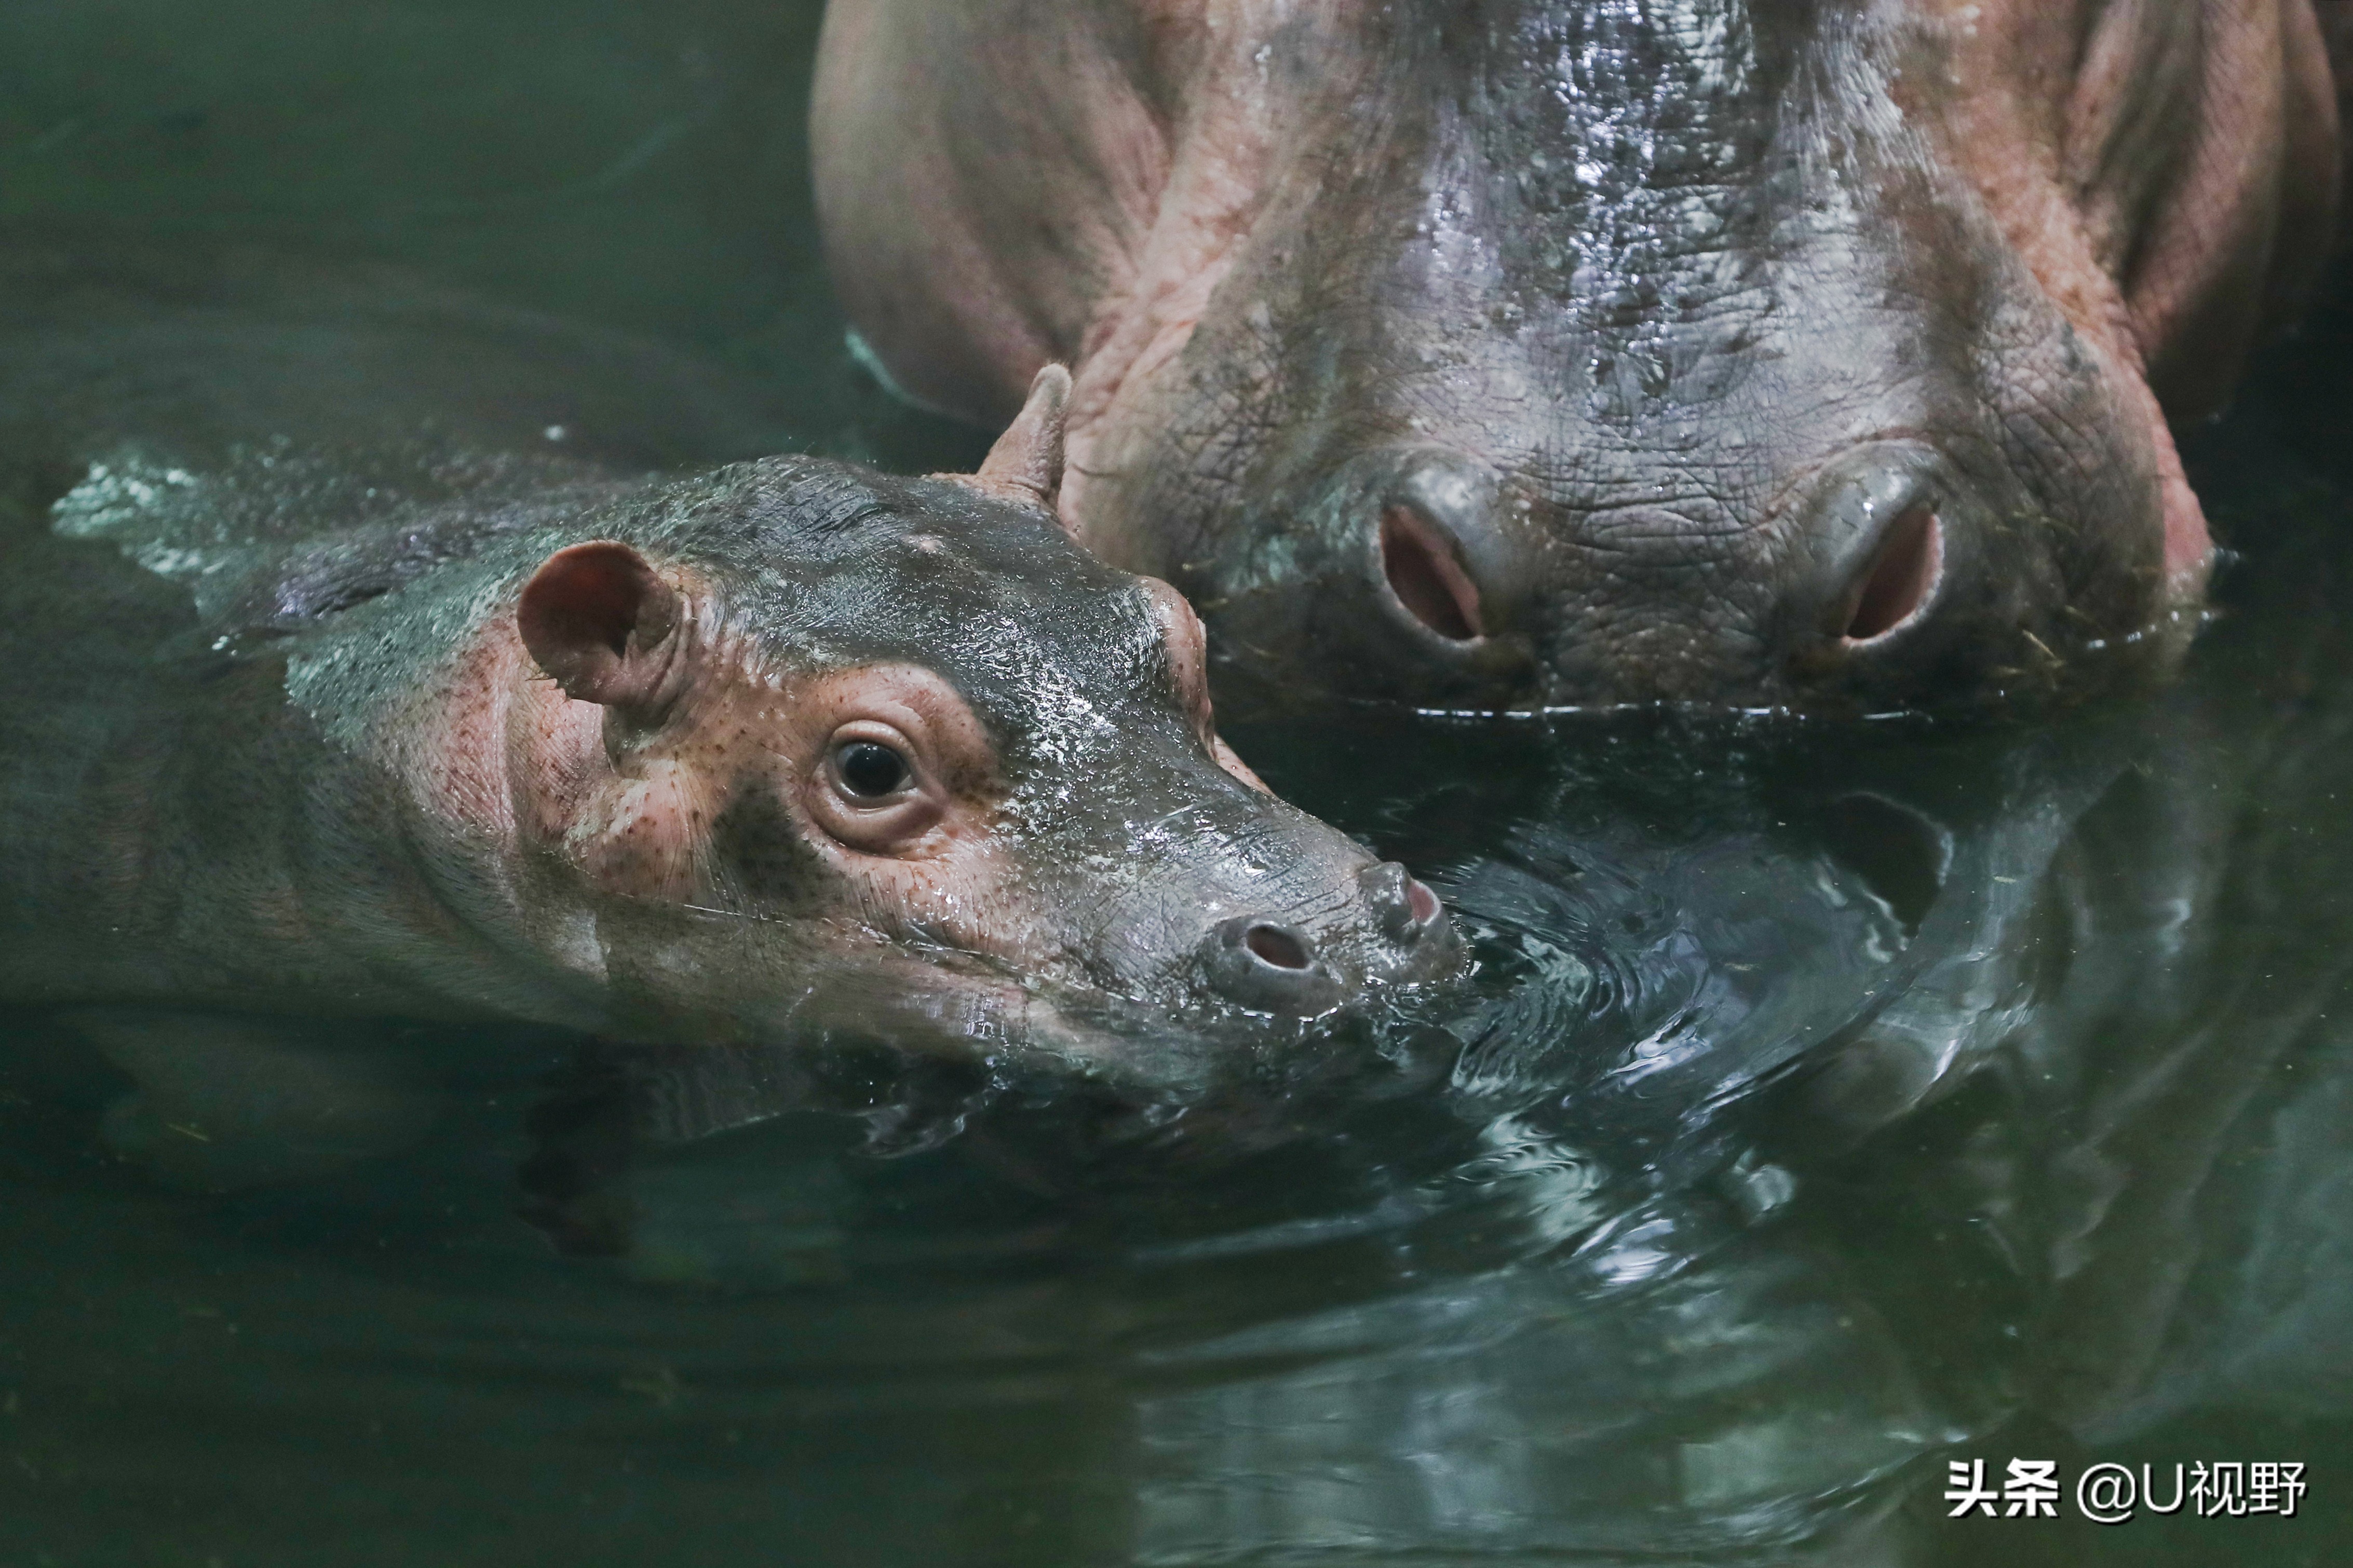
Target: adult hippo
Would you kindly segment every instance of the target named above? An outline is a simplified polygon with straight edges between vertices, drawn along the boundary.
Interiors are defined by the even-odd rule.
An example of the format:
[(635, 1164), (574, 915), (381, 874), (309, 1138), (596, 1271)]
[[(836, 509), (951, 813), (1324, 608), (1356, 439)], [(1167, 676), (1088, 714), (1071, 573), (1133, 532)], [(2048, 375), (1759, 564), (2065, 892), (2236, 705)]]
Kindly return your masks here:
[(2217, 407), (2252, 346), (2291, 309), (2326, 254), (2339, 181), (2338, 106), (2329, 47), (2353, 17), (2344, 0), (1400, 0), (1387, 5), (1095, 0), (836, 0), (826, 21), (813, 116), (817, 192), (834, 270), (865, 342), (910, 396), (978, 418), (1002, 418), (1044, 360), (1077, 368), (1064, 520), (1112, 563), (1166, 577), (1194, 597), (1227, 664), (1302, 689), (1472, 706), (1687, 700), (1831, 708), (1999, 699), (2165, 658), (2188, 639), (2213, 549), (2168, 428)]

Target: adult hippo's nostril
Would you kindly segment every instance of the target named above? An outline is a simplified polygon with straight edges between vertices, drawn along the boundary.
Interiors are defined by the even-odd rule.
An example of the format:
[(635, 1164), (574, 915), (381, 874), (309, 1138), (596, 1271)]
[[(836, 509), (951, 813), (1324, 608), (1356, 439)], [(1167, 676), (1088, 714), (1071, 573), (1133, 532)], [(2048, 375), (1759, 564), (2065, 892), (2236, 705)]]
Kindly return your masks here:
[(1792, 583), (1789, 652), (1796, 673), (1829, 676), (1865, 660), (1883, 670), (1898, 648), (1920, 649), (1919, 633), (1954, 599), (1957, 552), (1967, 554), (1967, 534), (1984, 521), (1968, 486), (1943, 454), (1924, 443), (1906, 440), (1871, 443), (1846, 452), (1820, 473), (1793, 526), (1798, 575)]
[(1906, 509), (1889, 528), (1869, 568), (1857, 584), (1842, 637), (1851, 645), (1863, 643), (1891, 634), (1916, 618), (1934, 598), (1942, 573), (1944, 552), (1942, 522), (1935, 510), (1924, 505)]
[(1245, 916), (1227, 920), (1210, 931), (1203, 948), (1203, 969), (1212, 988), (1230, 1001), (1258, 1011), (1303, 1016), (1328, 1011), (1342, 1000), (1343, 987), (1337, 977), (1319, 963), (1309, 937), (1298, 929)]
[(1446, 647), (1468, 650), (1511, 627), (1524, 581), (1522, 564), (1498, 518), (1496, 485), (1493, 471), (1458, 453), (1422, 449), (1406, 454), (1378, 504), (1372, 554), (1390, 607)]
[(1221, 663), (1219, 704), (1230, 711), (1261, 705), (1278, 708), (1316, 697), (1398, 700), (1442, 708), (1507, 706), (1525, 693), (1536, 670), (1530, 610), (1541, 590), (1535, 501), (1502, 494), (1494, 468), (1463, 453), (1432, 446), (1361, 447), (1301, 482), (1282, 552), (1253, 568), (1219, 557), (1208, 563), (1197, 603), (1217, 646), (1249, 650), (1249, 659)]
[(1411, 506), (1393, 505), (1383, 513), (1379, 540), (1383, 574), (1398, 604), (1433, 634), (1450, 642), (1468, 642), (1484, 636), (1479, 591), (1447, 544), (1434, 537), (1435, 531)]

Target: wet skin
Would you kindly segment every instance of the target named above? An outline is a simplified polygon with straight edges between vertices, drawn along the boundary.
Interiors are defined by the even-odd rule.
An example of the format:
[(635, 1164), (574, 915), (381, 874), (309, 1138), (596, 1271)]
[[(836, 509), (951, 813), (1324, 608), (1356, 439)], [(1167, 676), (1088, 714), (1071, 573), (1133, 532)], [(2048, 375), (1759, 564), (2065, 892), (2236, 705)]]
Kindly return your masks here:
[[(159, 1072), (218, 1033), (139, 1027), (161, 1011), (516, 1019), (646, 1041), (776, 1044), (839, 1030), (951, 1050), (1117, 1054), (1107, 1018), (1311, 1016), (1456, 963), (1446, 917), (1419, 882), (1267, 794), (1213, 733), (1197, 622), (1172, 591), (1098, 564), (1045, 510), (1060, 468), (1059, 372), (975, 477), (901, 479), (818, 458), (770, 458), (670, 479), (612, 459), (633, 383), (657, 408), (692, 402), (691, 374), (649, 351), (567, 342), (550, 322), (407, 301), (364, 279), (368, 310), (312, 278), (160, 264), (94, 283), (88, 267), (19, 267), (0, 380), (6, 659), (17, 677), (0, 719), (0, 800), (13, 826), (0, 860), (0, 995), (85, 1009), (118, 1062)], [(603, 378), (624, 389), (553, 442), (536, 400)], [(487, 385), (506, 401), (468, 420)]]
[(1315, 693), (1471, 706), (1668, 700), (1844, 708), (2015, 699), (2166, 666), (2189, 635), (2212, 547), (2168, 429), (2219, 405), (2251, 344), (2289, 312), (2326, 250), (2340, 175), (2331, 48), (2348, 26), (2337, 0), (1806, 4), (1805, 0), (1147, 6), (1113, 0), (837, 0), (828, 13), (812, 121), (820, 213), (844, 297), (878, 358), (911, 395), (976, 416), (1002, 416), (1039, 361), (1067, 358), (1077, 374), (1063, 516), (1107, 560), (1166, 577), (1195, 600), (1227, 674), (1282, 700)]

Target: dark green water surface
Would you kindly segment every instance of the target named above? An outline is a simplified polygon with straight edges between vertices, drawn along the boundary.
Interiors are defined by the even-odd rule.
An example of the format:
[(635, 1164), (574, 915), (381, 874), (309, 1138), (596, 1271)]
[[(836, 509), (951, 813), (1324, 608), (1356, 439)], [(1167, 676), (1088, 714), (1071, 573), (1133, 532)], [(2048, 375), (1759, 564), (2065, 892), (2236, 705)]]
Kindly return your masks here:
[[(2008, 729), (1642, 719), (1235, 724), (1229, 733), (1280, 789), (1424, 872), (1455, 905), (1482, 966), (1467, 994), (1237, 1065), (1218, 1088), (1136, 1108), (1084, 1089), (842, 1058), (753, 1119), (703, 1057), (600, 1057), (558, 1037), (417, 1033), (447, 1103), (424, 1146), (329, 1178), (223, 1197), (180, 1194), (104, 1152), (99, 1128), (123, 1081), (49, 1020), (14, 1016), (0, 1034), (0, 1568), (42, 1565), (1439, 1563), (1635, 1563), (2274, 1564), (2353, 1562), (2353, 537), (2341, 305), (2195, 447), (2200, 489), (2240, 555), (2180, 685)], [(180, 243), (248, 240), (399, 261), (501, 299), (685, 345), (770, 383), (811, 447), (915, 469), (968, 467), (983, 438), (892, 405), (854, 365), (822, 281), (801, 165), (811, 15), (786, 6), (8, 0), (0, 5), (0, 228)], [(2301, 1462), (2297, 1513), (2084, 1522), (2073, 1482), (2085, 1468)], [(1950, 1463), (2053, 1460), (2061, 1518), (1947, 1519)]]

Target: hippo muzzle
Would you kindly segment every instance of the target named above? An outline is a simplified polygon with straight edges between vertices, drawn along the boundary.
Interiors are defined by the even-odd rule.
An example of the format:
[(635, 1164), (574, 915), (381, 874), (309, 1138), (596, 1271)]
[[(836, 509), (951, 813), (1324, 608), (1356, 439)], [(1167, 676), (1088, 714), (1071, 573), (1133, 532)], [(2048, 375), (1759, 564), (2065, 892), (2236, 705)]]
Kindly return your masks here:
[[(1255, 654), (1313, 669), (1323, 648), (1325, 690), (1343, 697), (1391, 692), (1427, 705), (1569, 705), (1751, 690), (1762, 703), (1831, 693), (1899, 700), (1924, 679), (1965, 677), (1966, 666), (2021, 622), (2031, 626), (2064, 605), (2064, 585), (2028, 571), (2003, 580), (1995, 568), (2005, 515), (1956, 464), (1924, 441), (1864, 442), (1821, 466), (1767, 523), (1752, 531), (1695, 530), (1685, 514), (1634, 506), (1571, 524), (1494, 469), (1444, 448), (1409, 447), (1359, 465), (1314, 512), (1329, 525), (1328, 544), (1293, 552), (1293, 571), (1257, 588), (1208, 600), (1209, 613)], [(1622, 656), (1641, 660), (1643, 683), (1629, 693)], [(1712, 596), (1710, 614), (1691, 615), (1694, 590)]]
[(1429, 977), (1458, 952), (1434, 895), (1397, 863), (1386, 862), (1367, 868), (1357, 879), (1377, 942), (1333, 941), (1335, 933), (1250, 916), (1236, 916), (1217, 924), (1201, 944), (1199, 963), (1205, 982), (1213, 992), (1246, 1008), (1279, 1015), (1313, 1016), (1335, 1008), (1361, 987), (1367, 949), (1378, 954), (1389, 974), (1398, 978)]

